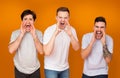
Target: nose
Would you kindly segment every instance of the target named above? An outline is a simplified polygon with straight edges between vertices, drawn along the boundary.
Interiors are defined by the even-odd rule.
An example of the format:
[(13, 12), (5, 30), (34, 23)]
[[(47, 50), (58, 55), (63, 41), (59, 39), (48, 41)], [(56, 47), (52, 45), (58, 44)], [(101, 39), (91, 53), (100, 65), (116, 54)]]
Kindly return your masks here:
[(26, 23), (30, 23), (30, 20), (27, 20)]
[(97, 28), (98, 31), (102, 31), (101, 30), (100, 26), (99, 28)]
[(61, 21), (65, 21), (64, 17), (63, 19), (62, 17)]

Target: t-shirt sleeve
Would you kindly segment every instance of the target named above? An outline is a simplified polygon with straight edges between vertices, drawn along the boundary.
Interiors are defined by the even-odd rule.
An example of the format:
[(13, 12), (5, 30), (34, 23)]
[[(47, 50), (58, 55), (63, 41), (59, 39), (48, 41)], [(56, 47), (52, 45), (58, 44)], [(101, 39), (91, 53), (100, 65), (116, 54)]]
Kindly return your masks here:
[(43, 39), (42, 32), (38, 31), (38, 34), (37, 35), (40, 42), (43, 43)]
[(85, 49), (88, 45), (90, 43), (88, 43), (86, 35), (83, 35), (82, 40), (82, 49)]
[(47, 44), (50, 40), (54, 31), (54, 30), (49, 29), (51, 28), (47, 28), (44, 33), (43, 40), (43, 44)]
[(10, 40), (9, 44), (10, 43), (11, 43), (15, 41), (17, 37), (17, 34), (14, 32), (12, 32)]
[(113, 39), (110, 37), (107, 41), (107, 45), (108, 49), (110, 52), (111, 53), (113, 53)]

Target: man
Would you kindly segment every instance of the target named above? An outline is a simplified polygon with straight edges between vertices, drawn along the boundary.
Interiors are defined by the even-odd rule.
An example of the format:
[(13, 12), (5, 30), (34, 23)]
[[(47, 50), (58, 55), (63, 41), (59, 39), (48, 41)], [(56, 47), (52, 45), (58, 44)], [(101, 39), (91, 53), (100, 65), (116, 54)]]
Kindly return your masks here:
[(69, 69), (68, 58), (70, 43), (71, 43), (74, 50), (78, 50), (79, 48), (79, 44), (75, 29), (70, 25), (68, 21), (69, 21), (70, 14), (68, 8), (64, 7), (61, 7), (57, 9), (56, 16), (57, 23), (47, 28), (44, 34), (43, 41), (43, 46), (45, 54), (45, 61), (44, 59), (45, 65), (45, 77), (48, 78), (69, 78)]
[(15, 71), (15, 78), (40, 78), (40, 65), (39, 60), (37, 56), (38, 52), (41, 54), (43, 54), (42, 43), (42, 33), (39, 31), (35, 29), (34, 24), (36, 18), (36, 14), (33, 11), (29, 10), (24, 10), (21, 15), (21, 20), (22, 20), (20, 29), (13, 32), (11, 38), (10, 43), (8, 47), (9, 47), (9, 51), (11, 54), (15, 52), (16, 52), (15, 55), (14, 59)]
[(82, 50), (81, 54), (83, 59), (85, 60), (84, 65), (83, 75), (82, 78), (108, 78), (108, 66), (107, 66), (110, 61), (111, 61), (113, 49), (113, 41), (111, 37), (107, 35), (105, 31), (106, 29), (106, 21), (104, 17), (98, 17), (95, 19), (94, 26), (94, 32), (85, 34), (83, 37), (82, 42)]

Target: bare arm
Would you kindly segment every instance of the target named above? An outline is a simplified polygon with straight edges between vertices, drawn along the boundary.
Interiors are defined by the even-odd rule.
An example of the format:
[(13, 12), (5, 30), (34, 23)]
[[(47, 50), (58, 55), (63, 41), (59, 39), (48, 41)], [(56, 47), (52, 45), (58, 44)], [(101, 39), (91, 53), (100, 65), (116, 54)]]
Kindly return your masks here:
[(108, 64), (111, 60), (112, 58), (112, 55), (109, 51), (106, 44), (105, 46), (104, 44), (103, 49), (103, 55), (105, 59), (105, 60)]
[(54, 45), (55, 39), (57, 35), (61, 30), (57, 27), (55, 32), (53, 34), (50, 40), (47, 44), (43, 45), (43, 48), (45, 55), (50, 55), (54, 47)]
[(21, 25), (21, 30), (20, 34), (17, 39), (13, 42), (9, 44), (8, 48), (10, 53), (12, 54), (13, 53), (17, 50), (21, 42), (23, 37), (26, 32), (25, 27), (25, 22), (22, 22)]
[(41, 54), (43, 54), (43, 46), (41, 42), (39, 40), (37, 36), (38, 35), (34, 35), (34, 38), (33, 36), (34, 41), (37, 51)]
[(104, 30), (102, 30), (103, 36), (101, 39), (101, 41), (103, 45), (103, 55), (106, 62), (109, 63), (111, 61), (112, 57), (112, 55), (109, 51), (106, 44), (106, 40), (105, 37), (106, 35)]
[(9, 51), (11, 54), (15, 52), (18, 48), (22, 40), (23, 36), (23, 34), (20, 34), (16, 40), (14, 42), (10, 43), (8, 47)]
[(76, 40), (72, 33), (71, 27), (68, 21), (66, 21), (67, 23), (67, 27), (66, 25), (67, 29), (65, 29), (65, 31), (69, 36), (71, 40), (72, 48), (76, 51), (80, 48), (79, 41)]
[(93, 42), (92, 42), (86, 47), (88, 48), (82, 49), (81, 54), (82, 58), (85, 59), (88, 57), (91, 52), (93, 44), (95, 43)]
[(53, 49), (54, 45), (55, 37), (56, 37), (54, 33), (53, 35), (49, 42), (47, 42), (49, 43), (43, 46), (43, 47), (45, 54), (46, 55), (50, 55)]
[(96, 31), (94, 31), (91, 41), (88, 46), (84, 49), (81, 50), (81, 55), (83, 59), (85, 59), (90, 55), (93, 45), (96, 40), (95, 35)]
[(30, 32), (34, 40), (35, 46), (37, 50), (40, 54), (43, 54), (43, 46), (41, 42), (39, 40), (37, 35), (35, 31), (35, 28), (33, 23), (31, 23), (31, 28)]
[(80, 47), (79, 42), (77, 41), (73, 35), (71, 35), (70, 37), (71, 41), (72, 47), (76, 52)]

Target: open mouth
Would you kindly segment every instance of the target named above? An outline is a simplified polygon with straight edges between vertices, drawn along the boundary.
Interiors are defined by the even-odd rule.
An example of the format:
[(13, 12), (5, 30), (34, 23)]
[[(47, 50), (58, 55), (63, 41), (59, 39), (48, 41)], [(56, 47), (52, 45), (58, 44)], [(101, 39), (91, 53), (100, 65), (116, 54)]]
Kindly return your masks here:
[(26, 25), (26, 27), (30, 27), (32, 25)]
[(66, 23), (60, 23), (60, 25), (64, 25)]
[(97, 31), (96, 34), (102, 34), (102, 32), (101, 31)]

